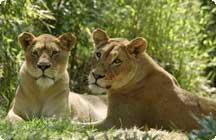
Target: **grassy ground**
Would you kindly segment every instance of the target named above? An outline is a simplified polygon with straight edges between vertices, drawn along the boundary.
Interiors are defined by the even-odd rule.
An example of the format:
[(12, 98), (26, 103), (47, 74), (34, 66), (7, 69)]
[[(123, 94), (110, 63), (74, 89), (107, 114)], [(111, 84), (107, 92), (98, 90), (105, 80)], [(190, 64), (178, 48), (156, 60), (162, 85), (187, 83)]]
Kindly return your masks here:
[(183, 134), (177, 133), (178, 132), (173, 132), (169, 133), (165, 131), (155, 130), (151, 130), (147, 132), (144, 132), (137, 129), (136, 128), (132, 129), (125, 130), (121, 129), (117, 130), (115, 129), (111, 129), (107, 131), (99, 131), (93, 128), (85, 128), (71, 123), (69, 119), (40, 119), (14, 124), (13, 125), (7, 122), (4, 118), (6, 114), (6, 113), (2, 108), (0, 111), (0, 140), (1, 140), (1, 138), (5, 140), (44, 140), (48, 139), (55, 140), (67, 139), (78, 140), (185, 140), (189, 139)]
[(0, 107), (0, 140), (48, 140), (46, 139), (55, 140), (113, 140), (190, 140), (209, 140), (213, 139), (216, 135), (216, 121), (213, 120), (211, 116), (209, 116), (202, 120), (200, 120), (201, 128), (200, 130), (194, 130), (190, 133), (186, 133), (175, 131), (170, 132), (159, 130), (152, 129), (148, 131), (144, 132), (136, 128), (126, 130), (120, 129), (111, 129), (107, 131), (99, 131), (91, 127), (88, 128), (74, 124), (68, 119), (37, 119), (16, 124), (11, 124), (5, 120), (6, 113), (5, 109)]

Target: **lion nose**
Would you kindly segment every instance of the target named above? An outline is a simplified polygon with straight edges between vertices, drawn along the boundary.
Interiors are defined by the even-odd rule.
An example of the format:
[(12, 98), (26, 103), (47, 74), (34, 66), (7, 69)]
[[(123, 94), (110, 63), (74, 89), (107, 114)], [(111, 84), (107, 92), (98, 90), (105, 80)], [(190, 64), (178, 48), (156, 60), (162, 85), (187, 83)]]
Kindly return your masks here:
[(97, 73), (92, 72), (92, 76), (93, 75), (95, 79), (100, 79), (105, 77), (105, 75), (95, 74)]
[(39, 63), (41, 64), (37, 64), (37, 67), (43, 71), (44, 71), (50, 67), (51, 65), (47, 63)]

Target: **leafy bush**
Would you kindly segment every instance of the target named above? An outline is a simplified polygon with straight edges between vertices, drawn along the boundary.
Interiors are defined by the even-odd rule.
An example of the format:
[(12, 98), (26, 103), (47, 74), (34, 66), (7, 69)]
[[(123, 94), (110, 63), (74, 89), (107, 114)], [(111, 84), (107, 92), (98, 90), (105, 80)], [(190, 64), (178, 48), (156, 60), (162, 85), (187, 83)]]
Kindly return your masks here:
[(208, 51), (207, 52), (206, 56), (208, 60), (205, 71), (205, 73), (208, 77), (209, 81), (210, 79), (211, 86), (216, 87), (216, 46), (216, 19), (215, 21), (216, 15), (216, 10), (215, 3), (212, 1), (206, 1), (202, 0), (202, 5), (203, 13), (205, 13), (205, 20), (203, 20), (204, 24), (204, 28), (201, 31), (200, 36), (201, 40), (200, 42), (205, 49), (206, 47)]

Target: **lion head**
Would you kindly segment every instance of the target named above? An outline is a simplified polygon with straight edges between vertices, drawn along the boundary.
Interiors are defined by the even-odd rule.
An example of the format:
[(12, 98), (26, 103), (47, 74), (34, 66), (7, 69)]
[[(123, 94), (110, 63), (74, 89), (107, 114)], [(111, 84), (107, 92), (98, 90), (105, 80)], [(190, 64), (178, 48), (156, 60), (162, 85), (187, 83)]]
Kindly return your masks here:
[(101, 30), (102, 29), (98, 29), (93, 32), (93, 37), (95, 48), (93, 62), (91, 71), (89, 75), (89, 87), (93, 92), (98, 93), (105, 92), (109, 90), (116, 90), (121, 88), (127, 85), (133, 78), (136, 72), (140, 54), (142, 54), (145, 50), (147, 46), (147, 43), (145, 39), (140, 37), (134, 39), (130, 41), (126, 39), (122, 38), (109, 38), (105, 31)]
[(61, 78), (61, 75), (65, 73), (69, 56), (69, 53), (73, 45), (75, 44), (76, 40), (75, 36), (74, 36), (70, 33), (66, 33), (58, 37), (53, 36), (48, 34), (43, 34), (39, 36), (35, 37), (32, 33), (24, 32), (19, 35), (18, 39), (24, 52), (25, 58), (26, 71), (27, 71), (29, 75), (35, 79), (37, 84), (41, 87), (49, 87), (54, 84), (54, 82)]

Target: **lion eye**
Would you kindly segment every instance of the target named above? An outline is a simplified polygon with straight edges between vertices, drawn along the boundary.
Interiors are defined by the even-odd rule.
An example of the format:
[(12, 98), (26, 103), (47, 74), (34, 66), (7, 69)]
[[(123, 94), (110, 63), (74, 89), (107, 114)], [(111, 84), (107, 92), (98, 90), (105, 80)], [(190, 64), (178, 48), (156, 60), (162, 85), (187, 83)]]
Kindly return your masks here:
[(32, 57), (38, 57), (39, 56), (37, 51), (32, 51), (31, 54)]
[(53, 51), (52, 54), (52, 56), (57, 56), (59, 53), (59, 51)]
[(101, 53), (100, 52), (96, 52), (97, 59), (98, 58), (102, 57), (101, 56)]
[(112, 63), (116, 65), (118, 65), (122, 63), (122, 61), (118, 58), (116, 58)]

